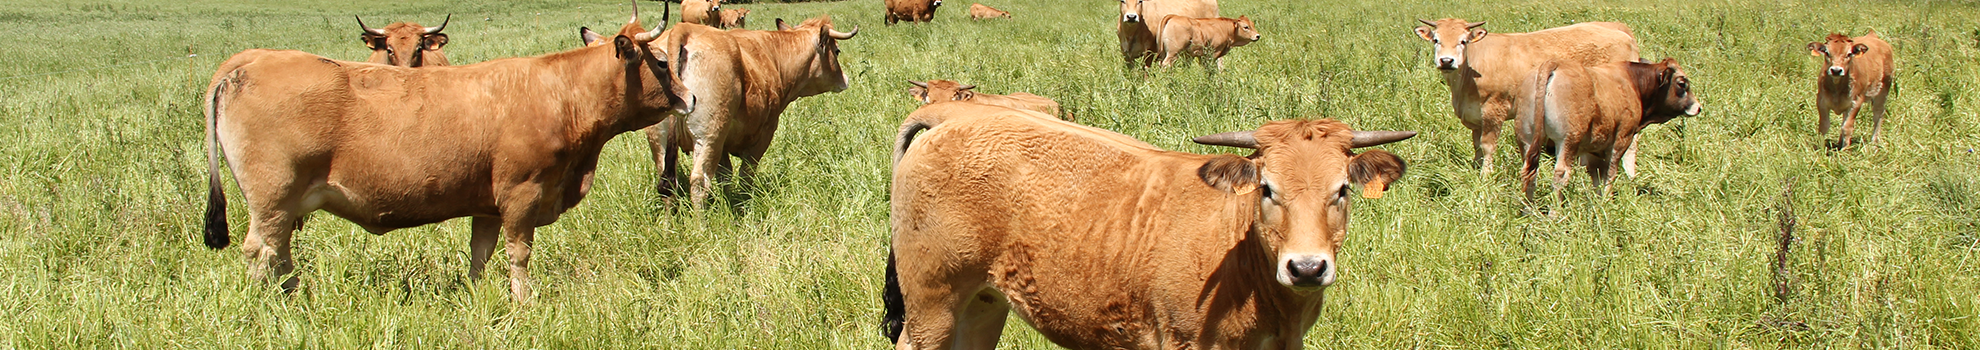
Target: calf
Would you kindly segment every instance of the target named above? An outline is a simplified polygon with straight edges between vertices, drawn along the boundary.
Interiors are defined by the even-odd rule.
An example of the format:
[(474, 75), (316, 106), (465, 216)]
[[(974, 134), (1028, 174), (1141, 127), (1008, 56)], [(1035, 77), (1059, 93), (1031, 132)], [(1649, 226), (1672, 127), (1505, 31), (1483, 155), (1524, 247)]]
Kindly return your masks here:
[(1018, 92), (1007, 95), (990, 94), (973, 91), (976, 85), (962, 85), (954, 81), (946, 80), (933, 80), (926, 82), (908, 80), (914, 86), (909, 88), (909, 94), (924, 104), (947, 101), (964, 101), (974, 103), (1007, 107), (1015, 109), (1036, 111), (1071, 121), (1071, 116), (1061, 113), (1060, 104), (1048, 98), (1023, 92)]
[(1557, 158), (1553, 176), (1557, 193), (1567, 184), (1572, 162), (1578, 161), (1584, 165), (1594, 184), (1607, 194), (1607, 183), (1615, 177), (1611, 165), (1622, 161), (1621, 155), (1634, 146), (1636, 136), (1647, 125), (1666, 122), (1679, 116), (1694, 116), (1701, 112), (1701, 104), (1691, 89), (1687, 75), (1673, 59), (1667, 58), (1658, 63), (1624, 62), (1590, 65), (1558, 60), (1545, 62), (1521, 86), (1525, 94), (1518, 95), (1515, 102), (1520, 105), (1516, 131), (1524, 150), (1521, 176), (1526, 197), (1531, 200), (1540, 153), (1551, 145)]
[(1157, 57), (1158, 41), (1158, 34), (1165, 24), (1165, 20), (1170, 14), (1193, 18), (1219, 18), (1217, 0), (1121, 0), (1120, 14), (1117, 25), (1117, 37), (1120, 41), (1121, 52), (1128, 67), (1133, 67), (1138, 59), (1142, 68), (1151, 67)]
[[(1515, 117), (1516, 107), (1512, 101), (1520, 84), (1543, 62), (1556, 59), (1569, 59), (1579, 64), (1588, 65), (1630, 61), (1637, 58), (1637, 42), (1625, 24), (1610, 22), (1590, 22), (1526, 33), (1488, 33), (1483, 27), (1485, 22), (1468, 22), (1461, 19), (1448, 18), (1434, 22), (1417, 20), (1425, 25), (1414, 30), (1418, 37), (1435, 45), (1432, 65), (1439, 69), (1451, 93), (1450, 103), (1463, 125), (1472, 131), (1474, 160), (1482, 175), (1493, 172), (1493, 158), (1504, 121)], [(1624, 169), (1633, 175), (1633, 161), (1625, 161)]]
[(930, 22), (937, 8), (942, 4), (942, 0), (885, 0), (886, 12), (884, 19), (885, 23), (890, 26), (900, 21), (917, 22)]
[(1247, 15), (1236, 19), (1224, 18), (1193, 18), (1171, 15), (1164, 19), (1165, 24), (1159, 34), (1159, 48), (1163, 67), (1170, 67), (1178, 56), (1191, 56), (1200, 58), (1204, 66), (1208, 68), (1210, 60), (1214, 59), (1218, 69), (1223, 68), (1223, 58), (1232, 48), (1246, 45), (1263, 38)]
[(372, 52), (366, 62), (406, 67), (439, 66), (446, 66), (450, 65), (442, 49), (448, 42), (448, 36), (441, 32), (451, 20), (450, 14), (439, 27), (423, 27), (411, 22), (397, 22), (382, 28), (372, 28), (365, 25), (359, 16), (357, 21), (363, 31), (360, 38)]
[(1872, 31), (1863, 36), (1851, 38), (1841, 34), (1830, 34), (1824, 42), (1812, 42), (1808, 45), (1811, 55), (1824, 58), (1825, 66), (1817, 81), (1817, 107), (1820, 117), (1817, 134), (1827, 135), (1831, 113), (1841, 113), (1843, 117), (1838, 148), (1849, 147), (1856, 119), (1866, 102), (1873, 108), (1873, 130), (1869, 142), (1874, 143), (1879, 136), (1888, 93), (1893, 89), (1893, 47)]
[(746, 18), (750, 10), (746, 9), (725, 9), (720, 11), (720, 22), (718, 28), (728, 29), (743, 28), (745, 27)]
[(999, 10), (979, 3), (975, 3), (970, 6), (969, 15), (973, 20), (977, 20), (997, 18), (1011, 18), (1011, 13)]

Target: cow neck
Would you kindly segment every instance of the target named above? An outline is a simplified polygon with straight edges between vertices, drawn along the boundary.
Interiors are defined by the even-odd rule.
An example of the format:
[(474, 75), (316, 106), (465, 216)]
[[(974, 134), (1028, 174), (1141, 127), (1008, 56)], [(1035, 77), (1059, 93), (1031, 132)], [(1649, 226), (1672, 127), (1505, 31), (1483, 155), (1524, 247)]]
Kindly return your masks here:
[(619, 59), (611, 46), (593, 46), (544, 56), (542, 62), (551, 69), (537, 70), (532, 74), (558, 74), (564, 77), (600, 77), (610, 81), (596, 82), (579, 81), (563, 88), (586, 88), (603, 87), (607, 91), (597, 95), (606, 99), (595, 103), (588, 103), (583, 95), (557, 94), (543, 97), (555, 100), (559, 96), (576, 96), (559, 99), (559, 103), (581, 107), (582, 113), (568, 114), (564, 121), (569, 132), (565, 135), (587, 146), (594, 141), (601, 141), (622, 132), (639, 128), (628, 125), (620, 125), (634, 120), (644, 109), (639, 91), (633, 88), (637, 84), (646, 83), (639, 74), (645, 71), (639, 67), (629, 67)]
[(781, 102), (798, 92), (794, 91), (804, 87), (805, 74), (811, 73), (810, 67), (813, 60), (817, 59), (817, 40), (822, 40), (823, 27), (817, 28), (804, 28), (792, 31), (775, 31), (765, 32), (769, 35), (763, 39), (763, 50), (769, 54), (755, 57), (767, 57), (770, 64), (775, 66), (775, 75), (780, 81), (768, 86), (781, 86), (776, 100)]

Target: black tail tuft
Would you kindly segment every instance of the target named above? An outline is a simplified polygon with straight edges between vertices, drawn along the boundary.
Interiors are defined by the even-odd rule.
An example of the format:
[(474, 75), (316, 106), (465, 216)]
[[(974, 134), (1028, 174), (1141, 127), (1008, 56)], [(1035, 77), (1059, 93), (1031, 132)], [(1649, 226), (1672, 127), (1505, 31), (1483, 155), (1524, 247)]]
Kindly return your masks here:
[(229, 82), (223, 80), (214, 82), (207, 100), (206, 112), (209, 185), (209, 201), (204, 224), (204, 239), (206, 246), (212, 249), (226, 248), (230, 242), (226, 217), (226, 201), (223, 185), (219, 174), (221, 145), (218, 139), (217, 126), (222, 88)]
[(226, 220), (226, 201), (216, 186), (209, 198), (209, 204), (206, 213), (204, 235), (206, 246), (212, 249), (219, 249), (227, 247), (230, 243), (229, 232), (229, 227)]
[(883, 292), (883, 303), (886, 309), (880, 326), (882, 335), (888, 337), (892, 343), (897, 343), (904, 327), (905, 309), (904, 297), (900, 288), (896, 270), (894, 253), (890, 250), (885, 275), (885, 284)]

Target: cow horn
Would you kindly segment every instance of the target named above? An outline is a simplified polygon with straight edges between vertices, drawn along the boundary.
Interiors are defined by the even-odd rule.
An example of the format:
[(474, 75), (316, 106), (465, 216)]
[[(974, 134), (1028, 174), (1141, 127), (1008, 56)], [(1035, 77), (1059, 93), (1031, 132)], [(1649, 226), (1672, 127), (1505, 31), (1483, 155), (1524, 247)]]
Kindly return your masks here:
[[(667, 20), (670, 15), (670, 7), (666, 6), (663, 6), (663, 14), (658, 26), (647, 32), (637, 34), (632, 38), (637, 42), (648, 42), (657, 38), (667, 24)], [(636, 9), (635, 11), (635, 22), (637, 20)]]
[(855, 28), (850, 32), (840, 32), (835, 30), (827, 29), (827, 32), (829, 36), (836, 40), (845, 40), (853, 38), (859, 31), (859, 27), (855, 25)]
[(1208, 135), (1195, 138), (1193, 142), (1206, 145), (1237, 147), (1243, 148), (1254, 149), (1258, 147), (1257, 141), (1255, 137), (1255, 131), (1235, 131)]
[(357, 20), (361, 27), (366, 33), (374, 35), (385, 35), (385, 32), (381, 29), (377, 29), (369, 27), (363, 23), (360, 16), (354, 16)]
[(1417, 132), (1411, 131), (1354, 131), (1351, 144), (1353, 148), (1369, 147), (1404, 140), (1417, 135)]
[(1432, 27), (1436, 27), (1436, 24), (1433, 22), (1418, 18), (1417, 21), (1424, 24), (1424, 25)]
[(974, 85), (964, 85), (957, 88), (958, 91), (965, 90), (969, 90), (974, 88), (978, 86)]
[(928, 88), (928, 83), (924, 82), (911, 80), (907, 80), (910, 84), (923, 88)]
[(1474, 29), (1481, 26), (1485, 25), (1487, 22), (1483, 21), (1479, 21), (1481, 22), (1478, 22), (1467, 24), (1466, 29)]
[(452, 18), (450, 13), (443, 21), (442, 25), (435, 27), (425, 27), (425, 34), (434, 34), (438, 33), (445, 28)]

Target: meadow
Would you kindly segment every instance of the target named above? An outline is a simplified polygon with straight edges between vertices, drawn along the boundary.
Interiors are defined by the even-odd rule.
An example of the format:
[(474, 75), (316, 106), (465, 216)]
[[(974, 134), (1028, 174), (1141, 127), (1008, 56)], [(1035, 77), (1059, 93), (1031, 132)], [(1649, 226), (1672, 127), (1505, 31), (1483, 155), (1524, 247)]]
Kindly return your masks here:
[[(1381, 147), (1410, 161), (1409, 171), (1381, 200), (1357, 200), (1340, 275), (1306, 344), (1318, 348), (1980, 348), (1980, 65), (1980, 5), (1961, 1), (1421, 1), (1221, 1), (1223, 15), (1252, 17), (1265, 38), (1232, 52), (1222, 73), (1189, 67), (1143, 72), (1123, 71), (1113, 31), (1116, 1), (982, 1), (1016, 14), (1014, 19), (973, 22), (963, 18), (968, 1), (951, 1), (931, 24), (883, 26), (881, 0), (727, 5), (752, 9), (751, 30), (826, 13), (860, 35), (840, 44), (851, 89), (799, 100), (788, 110), (757, 182), (728, 186), (712, 210), (696, 211), (652, 192), (654, 171), (642, 136), (625, 134), (606, 148), (591, 197), (536, 236), (534, 305), (511, 304), (501, 268), (480, 280), (467, 279), (467, 219), (376, 235), (322, 212), (295, 236), (301, 287), (291, 295), (248, 279), (239, 249), (208, 250), (199, 241), (206, 177), (200, 97), (215, 65), (248, 48), (298, 49), (348, 61), (365, 59), (353, 14), (376, 26), (407, 20), (430, 26), (451, 13), (449, 56), (456, 65), (577, 48), (579, 27), (615, 28), (630, 15), (625, 1), (133, 0), (0, 0), (0, 18), (15, 38), (0, 50), (0, 175), (0, 348), (551, 348), (831, 349), (888, 347), (876, 329), (888, 236), (889, 147), (900, 119), (916, 107), (903, 80), (955, 79), (992, 93), (1024, 91), (1058, 99), (1081, 123), (1125, 133), (1163, 148), (1194, 152), (1235, 152), (1188, 143), (1196, 135), (1253, 128), (1271, 119), (1336, 118), (1363, 129), (1419, 130), (1417, 138)], [(1622, 178), (1604, 198), (1577, 174), (1564, 200), (1523, 201), (1511, 146), (1500, 148), (1497, 173), (1482, 176), (1470, 164), (1469, 134), (1450, 112), (1447, 88), (1429, 61), (1430, 45), (1411, 34), (1416, 18), (1485, 20), (1494, 32), (1524, 32), (1589, 20), (1631, 24), (1647, 58), (1674, 57), (1688, 70), (1705, 112), (1644, 131), (1637, 178)], [(1832, 151), (1815, 132), (1814, 80), (1818, 64), (1803, 47), (1832, 31), (1858, 35), (1873, 28), (1897, 46), (1897, 82), (1881, 141)], [(1017, 319), (1006, 328), (1005, 349), (1053, 348)], [(245, 232), (245, 207), (229, 179), (235, 239)], [(657, 14), (659, 3), (642, 1), (640, 13)]]

